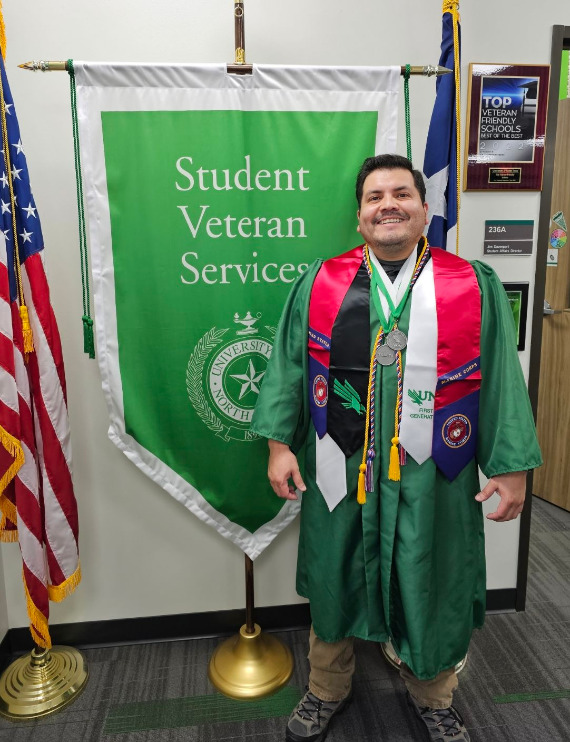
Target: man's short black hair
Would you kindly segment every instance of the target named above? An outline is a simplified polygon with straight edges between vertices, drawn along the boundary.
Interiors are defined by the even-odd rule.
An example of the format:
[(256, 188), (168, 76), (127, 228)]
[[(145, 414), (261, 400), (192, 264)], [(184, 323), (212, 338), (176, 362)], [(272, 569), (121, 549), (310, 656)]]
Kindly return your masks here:
[(421, 172), (414, 169), (411, 161), (405, 157), (395, 154), (383, 154), (367, 158), (363, 163), (358, 174), (356, 181), (356, 196), (359, 208), (361, 204), (364, 182), (370, 173), (376, 170), (383, 169), (391, 170), (396, 169), (407, 169), (413, 176), (415, 185), (424, 204), (425, 202), (426, 188), (423, 176)]

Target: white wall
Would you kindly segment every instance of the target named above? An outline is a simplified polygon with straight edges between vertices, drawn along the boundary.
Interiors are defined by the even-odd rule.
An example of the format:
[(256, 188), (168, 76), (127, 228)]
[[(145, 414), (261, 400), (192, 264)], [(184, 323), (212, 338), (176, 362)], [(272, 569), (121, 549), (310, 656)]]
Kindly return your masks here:
[[(238, 549), (215, 534), (138, 471), (106, 438), (107, 417), (96, 365), (82, 354), (80, 277), (68, 81), (66, 73), (29, 73), (15, 67), (26, 60), (71, 58), (98, 61), (212, 62), (233, 60), (233, 0), (180, 0), (158, 3), (147, 0), (76, 0), (72, 3), (53, 0), (49, 3), (3, 3), (8, 43), (7, 66), (45, 237), (47, 266), (65, 353), (74, 456), (74, 475), (80, 515), (80, 542), (84, 579), (76, 595), (52, 609), (52, 623), (204, 611), (240, 607), (244, 603), (243, 558)], [(369, 0), (290, 0), (286, 3), (246, 0), (246, 44), (248, 61), (270, 63), (372, 65), (437, 63), (441, 34), (441, 0), (409, 0), (400, 4)], [(570, 24), (568, 0), (550, 0), (537, 8), (531, 0), (478, 1), (463, 7), (463, 75), (466, 82), (468, 62), (549, 63), (552, 24)], [(467, 193), (463, 194), (461, 226), (463, 257), (481, 258), (485, 219), (538, 218), (539, 194)], [(291, 526), (256, 562), (256, 601), (259, 606), (298, 602), (294, 587), (297, 525)], [(517, 523), (489, 528), (489, 588), (516, 586)], [(411, 85), (414, 160), (421, 165), (435, 87), (434, 80), (414, 78)], [(9, 627), (27, 625), (18, 547), (2, 546)], [(534, 257), (489, 259), (503, 280), (530, 281), (532, 295)], [(2, 574), (0, 570), (0, 637), (3, 633)], [(522, 354), (523, 367), (528, 371), (528, 354)], [(399, 151), (406, 153), (403, 134)], [(465, 84), (462, 111), (466, 109)]]

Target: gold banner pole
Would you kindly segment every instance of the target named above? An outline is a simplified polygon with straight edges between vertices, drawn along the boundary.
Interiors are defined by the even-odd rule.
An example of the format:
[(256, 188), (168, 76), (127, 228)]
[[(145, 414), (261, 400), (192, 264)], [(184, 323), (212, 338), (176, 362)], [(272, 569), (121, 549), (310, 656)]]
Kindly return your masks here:
[[(57, 71), (67, 71), (68, 65), (66, 61), (53, 61), (30, 61), (20, 64), (19, 68), (25, 69), (31, 71), (40, 71), (44, 72)], [(426, 65), (422, 66), (411, 66), (410, 75), (420, 75), (428, 77), (435, 76), (439, 76), (453, 72), (453, 70), (437, 65)], [(236, 74), (250, 74), (254, 66), (249, 64), (237, 63), (227, 65), (228, 72)], [(401, 67), (400, 75), (404, 75), (405, 71), (405, 65)]]
[(229, 697), (244, 700), (251, 700), (269, 695), (277, 691), (287, 683), (293, 671), (293, 659), (289, 648), (274, 636), (262, 633), (259, 625), (253, 622), (254, 600), (253, 561), (245, 554), (246, 604), (246, 622), (241, 628), (239, 634), (231, 637), (218, 645), (211, 657), (208, 670), (209, 679), (220, 692)]

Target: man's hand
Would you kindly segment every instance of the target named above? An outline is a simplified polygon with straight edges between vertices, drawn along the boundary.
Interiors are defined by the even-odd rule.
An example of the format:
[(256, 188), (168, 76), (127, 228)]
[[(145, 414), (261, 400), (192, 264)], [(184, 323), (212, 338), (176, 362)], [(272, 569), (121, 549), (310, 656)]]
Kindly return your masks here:
[(487, 501), (496, 491), (501, 499), (500, 503), (496, 511), (489, 514), (486, 517), (491, 520), (499, 522), (505, 522), (516, 518), (522, 510), (524, 505), (526, 488), (526, 471), (522, 471), (497, 475), (490, 479), (481, 492), (476, 495), (475, 499), (480, 502)]
[[(291, 500), (297, 500), (298, 498), (295, 492), (295, 488), (305, 491), (306, 487), (301, 477), (297, 459), (290, 449), (288, 445), (274, 440), (269, 440), (269, 447), (270, 451), (268, 469), (268, 475), (270, 483), (275, 493), (280, 497)], [(295, 486), (288, 484), (290, 477), (293, 481)]]

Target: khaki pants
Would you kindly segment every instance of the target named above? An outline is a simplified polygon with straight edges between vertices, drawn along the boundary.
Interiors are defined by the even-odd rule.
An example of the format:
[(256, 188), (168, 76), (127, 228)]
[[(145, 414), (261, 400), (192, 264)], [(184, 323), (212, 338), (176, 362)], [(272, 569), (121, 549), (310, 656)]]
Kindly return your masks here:
[[(340, 701), (350, 693), (352, 677), (355, 668), (354, 641), (352, 636), (331, 644), (318, 638), (311, 627), (308, 658), (310, 663), (309, 690), (320, 699), (326, 701)], [(433, 679), (423, 680), (416, 678), (408, 667), (402, 663), (400, 674), (411, 695), (415, 698), (419, 705), (434, 708), (446, 708), (451, 705), (453, 692), (458, 684), (454, 667), (443, 671)]]

